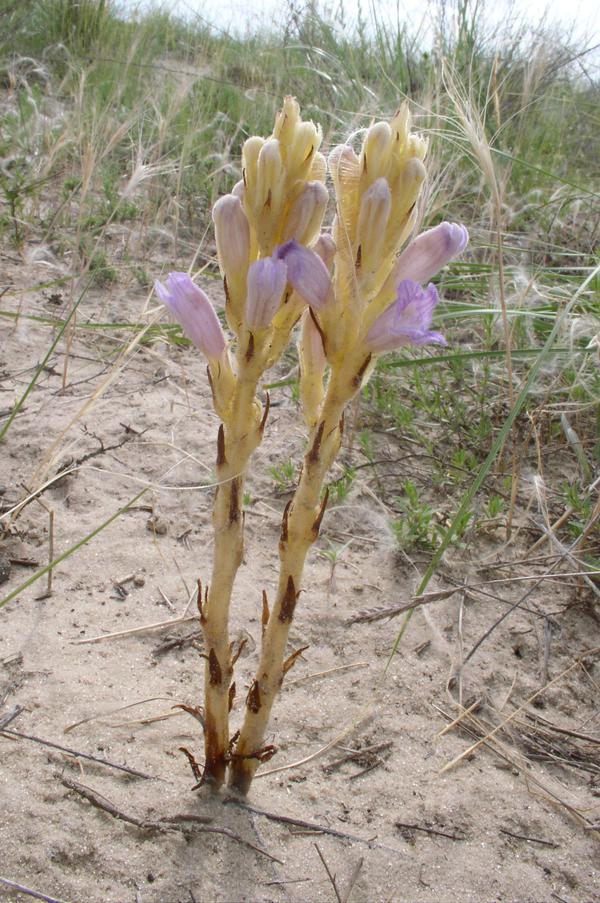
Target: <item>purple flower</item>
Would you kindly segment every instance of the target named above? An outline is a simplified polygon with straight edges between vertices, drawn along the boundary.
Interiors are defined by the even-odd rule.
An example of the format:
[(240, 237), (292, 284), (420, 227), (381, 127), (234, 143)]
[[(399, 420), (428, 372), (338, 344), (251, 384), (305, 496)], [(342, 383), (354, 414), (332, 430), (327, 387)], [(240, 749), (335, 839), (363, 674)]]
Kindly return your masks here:
[(405, 278), (399, 285), (396, 299), (374, 322), (366, 338), (366, 346), (373, 352), (378, 353), (394, 349), (406, 344), (422, 345), (429, 343), (448, 344), (441, 334), (428, 330), (431, 324), (433, 311), (440, 298), (435, 287), (431, 282), (424, 290), (417, 282)]
[(274, 257), (285, 262), (287, 266), (287, 279), (294, 289), (309, 305), (318, 310), (330, 301), (333, 295), (331, 280), (327, 267), (321, 258), (313, 251), (301, 245), (296, 240), (291, 240), (278, 247), (275, 253)]
[(155, 281), (155, 292), (181, 326), (184, 333), (209, 359), (219, 359), (226, 347), (226, 340), (217, 316), (207, 296), (191, 279), (187, 273), (173, 272), (168, 274), (166, 285)]
[(444, 222), (439, 225), (421, 234), (408, 245), (398, 258), (394, 267), (395, 278), (399, 280), (410, 280), (423, 284), (437, 274), (441, 268), (465, 249), (468, 241), (468, 232), (464, 225)]
[(266, 328), (271, 322), (281, 303), (288, 279), (287, 267), (284, 261), (272, 257), (268, 257), (256, 261), (248, 268), (247, 278), (246, 323), (251, 330)]

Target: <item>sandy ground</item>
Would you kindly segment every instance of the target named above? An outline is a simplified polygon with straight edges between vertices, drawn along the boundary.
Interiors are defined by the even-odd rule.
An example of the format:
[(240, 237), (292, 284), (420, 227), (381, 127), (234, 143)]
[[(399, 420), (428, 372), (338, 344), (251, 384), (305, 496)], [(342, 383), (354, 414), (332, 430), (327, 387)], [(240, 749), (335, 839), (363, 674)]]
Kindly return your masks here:
[[(201, 757), (200, 725), (176, 705), (201, 704), (201, 641), (191, 601), (196, 579), (210, 574), (212, 466), (217, 425), (200, 355), (156, 341), (138, 348), (120, 372), (111, 371), (115, 350), (133, 332), (80, 329), (72, 339), (64, 391), (65, 339), (61, 340), (2, 445), (0, 503), (5, 513), (43, 480), (53, 483), (4, 524), (2, 598), (47, 562), (51, 512), (55, 556), (69, 549), (148, 486), (148, 492), (82, 548), (55, 568), (50, 596), (44, 576), (0, 610), (0, 719), (17, 713), (0, 735), (0, 876), (51, 898), (86, 903), (184, 903), (212, 901), (568, 901), (600, 900), (598, 833), (589, 827), (600, 821), (598, 652), (583, 653), (600, 645), (596, 598), (575, 580), (542, 581), (464, 663), (475, 642), (534, 584), (530, 581), (485, 585), (488, 594), (456, 592), (417, 608), (395, 656), (388, 659), (401, 619), (346, 623), (360, 611), (408, 603), (428, 560), (425, 554), (409, 559), (395, 550), (386, 515), (364, 471), (345, 500), (328, 511), (318, 546), (310, 555), (290, 645), (310, 645), (287, 680), (270, 727), (278, 752), (252, 786), (248, 810), (198, 789), (180, 746)], [(301, 456), (304, 439), (289, 388), (272, 391), (272, 414), (248, 489), (246, 552), (234, 599), (232, 634), (248, 641), (237, 667), (238, 688), (249, 685), (259, 644), (261, 591), (275, 586), (277, 537), (286, 494), (269, 469)], [(0, 319), (0, 412), (4, 415), (22, 394), (49, 345), (52, 330), (27, 317), (60, 315), (67, 295), (40, 287), (55, 275), (44, 261), (24, 266), (17, 251), (4, 247), (1, 310), (21, 312), (19, 320)], [(476, 535), (447, 555), (429, 590), (453, 590), (452, 579), (469, 583), (546, 572), (545, 562), (492, 568), (499, 561), (521, 561), (536, 536), (524, 531), (509, 547), (498, 537)], [(77, 321), (137, 321), (147, 298), (139, 288), (122, 286), (91, 292), (82, 302)], [(33, 736), (144, 773), (139, 776), (32, 741)], [(405, 451), (401, 435), (389, 435), (377, 451), (396, 460)], [(442, 771), (483, 734), (504, 725), (450, 770)], [(149, 822), (184, 814), (206, 819), (153, 827)], [(127, 823), (92, 803), (99, 800), (143, 824)], [(24, 901), (32, 898), (0, 884), (0, 898)], [(325, 552), (351, 541), (334, 566)], [(442, 730), (465, 710), (471, 715), (443, 735)], [(92, 407), (92, 397), (111, 372), (114, 377)], [(239, 692), (233, 726), (240, 720), (244, 692)], [(356, 449), (344, 449), (345, 461), (358, 461)]]

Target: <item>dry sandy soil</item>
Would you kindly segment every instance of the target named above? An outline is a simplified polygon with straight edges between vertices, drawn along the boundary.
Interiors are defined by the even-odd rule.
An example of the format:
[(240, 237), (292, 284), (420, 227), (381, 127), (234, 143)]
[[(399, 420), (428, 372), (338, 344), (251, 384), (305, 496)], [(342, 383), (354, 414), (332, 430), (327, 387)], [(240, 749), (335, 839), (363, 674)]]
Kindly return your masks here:
[[(457, 580), (480, 587), (432, 599), (417, 608), (396, 654), (385, 671), (401, 619), (348, 623), (359, 611), (409, 604), (428, 557), (399, 555), (365, 469), (346, 499), (328, 511), (318, 547), (311, 552), (292, 636), (293, 647), (309, 644), (277, 703), (270, 739), (279, 750), (254, 782), (246, 809), (198, 789), (181, 746), (201, 759), (200, 724), (177, 705), (200, 705), (202, 677), (201, 643), (192, 596), (196, 579), (211, 572), (211, 473), (217, 424), (201, 359), (193, 349), (172, 347), (163, 338), (135, 349), (123, 370), (112, 371), (115, 351), (133, 332), (77, 329), (69, 349), (66, 389), (62, 387), (66, 343), (62, 338), (2, 445), (0, 503), (5, 514), (43, 480), (51, 484), (17, 513), (3, 519), (3, 599), (48, 561), (50, 512), (54, 520), (54, 556), (63, 552), (121, 509), (145, 486), (149, 491), (55, 570), (50, 594), (44, 576), (0, 610), (0, 756), (0, 899), (31, 900), (5, 882), (20, 884), (46, 898), (91, 903), (190, 903), (194, 901), (526, 901), (589, 901), (600, 898), (597, 824), (600, 820), (598, 601), (592, 590), (574, 579), (482, 583), (548, 572), (547, 560), (522, 562), (538, 534), (522, 530), (508, 546), (502, 536), (476, 535), (446, 556), (429, 590), (453, 590)], [(302, 454), (304, 435), (288, 388), (272, 392), (272, 414), (248, 489), (246, 556), (235, 591), (232, 635), (249, 639), (237, 667), (237, 687), (249, 686), (259, 642), (261, 590), (276, 584), (276, 552), (281, 512), (288, 497), (269, 470)], [(69, 295), (41, 287), (58, 274), (50, 259), (24, 264), (17, 251), (4, 247), (1, 310), (21, 312), (19, 320), (0, 319), (0, 412), (4, 417), (23, 392), (49, 345), (51, 329), (27, 317), (62, 314)], [(138, 287), (122, 285), (86, 294), (77, 321), (138, 322), (148, 298)], [(401, 435), (382, 438), (378, 456), (396, 460), (407, 452)], [(533, 591), (465, 661), (476, 641), (529, 590)], [(105, 761), (75, 757), (31, 738), (36, 737)], [(518, 500), (524, 526), (530, 496), (526, 478)], [(444, 768), (496, 727), (494, 734), (445, 772)], [(351, 541), (334, 567), (324, 552)], [(343, 451), (346, 461), (359, 461), (356, 445)], [(554, 473), (568, 479), (567, 465), (556, 459)], [(182, 814), (188, 821), (155, 823)], [(238, 690), (237, 723), (245, 693)]]

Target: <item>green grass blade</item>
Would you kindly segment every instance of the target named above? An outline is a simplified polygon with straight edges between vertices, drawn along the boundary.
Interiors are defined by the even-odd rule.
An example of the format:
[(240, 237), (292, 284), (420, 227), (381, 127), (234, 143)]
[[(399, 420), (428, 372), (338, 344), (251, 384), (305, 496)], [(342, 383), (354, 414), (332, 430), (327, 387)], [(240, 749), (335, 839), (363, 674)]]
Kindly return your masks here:
[[(416, 595), (420, 595), (424, 592), (444, 553), (450, 544), (464, 516), (470, 508), (473, 499), (481, 487), (506, 440), (514, 422), (524, 404), (544, 361), (552, 349), (552, 345), (561, 326), (562, 321), (576, 304), (580, 295), (600, 272), (600, 265), (588, 275), (557, 319), (548, 337), (537, 358), (533, 364), (518, 396), (486, 458), (465, 495), (427, 569), (416, 591)], [(411, 609), (406, 615), (394, 642), (385, 670), (387, 671), (411, 619), (414, 609)]]
[(0, 608), (2, 608), (17, 596), (63, 561), (70, 557), (83, 546), (89, 542), (119, 517), (130, 509), (149, 489), (145, 488), (101, 524), (43, 568), (40, 569), (22, 584), (8, 594), (4, 599), (0, 600)]
[(61, 324), (54, 339), (50, 345), (46, 354), (41, 362), (38, 366), (32, 378), (21, 397), (17, 402), (14, 407), (4, 426), (0, 431), (0, 442), (3, 441), (12, 423), (23, 406), (27, 398), (33, 389), (39, 377), (51, 356), (84, 297), (90, 283), (88, 282), (66, 318)]

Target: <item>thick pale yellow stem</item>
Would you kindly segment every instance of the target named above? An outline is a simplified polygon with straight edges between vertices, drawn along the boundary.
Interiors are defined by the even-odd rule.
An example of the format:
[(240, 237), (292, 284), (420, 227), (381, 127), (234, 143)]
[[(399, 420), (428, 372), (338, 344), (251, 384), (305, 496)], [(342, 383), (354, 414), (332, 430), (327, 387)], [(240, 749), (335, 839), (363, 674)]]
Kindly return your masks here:
[(213, 513), (214, 541), (214, 555), (211, 582), (201, 603), (201, 621), (204, 638), (206, 660), (205, 669), (205, 763), (204, 778), (216, 788), (222, 784), (225, 778), (229, 748), (229, 730), (228, 725), (233, 671), (228, 631), (229, 610), (233, 585), (243, 554), (243, 517), (242, 504), (245, 474), (250, 456), (260, 441), (262, 432), (261, 412), (255, 394), (259, 373), (248, 367), (239, 374), (231, 419), (219, 428), (217, 460), (217, 474), (220, 484), (217, 489)]
[(320, 497), (323, 481), (339, 450), (344, 408), (359, 389), (362, 365), (356, 368), (349, 361), (339, 374), (333, 373), (318, 423), (312, 431), (301, 477), (292, 502), (284, 512), (280, 544), (280, 573), (277, 597), (266, 626), (258, 670), (247, 697), (245, 718), (235, 750), (231, 758), (230, 786), (245, 794), (260, 763), (272, 751), (262, 746), (272, 707), (286, 671), (285, 655), (289, 631), (301, 585), (302, 574), (308, 550), (317, 538), (326, 501), (320, 502)]

